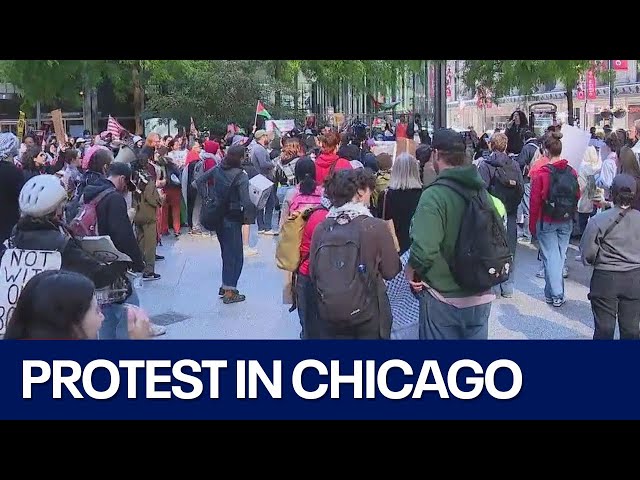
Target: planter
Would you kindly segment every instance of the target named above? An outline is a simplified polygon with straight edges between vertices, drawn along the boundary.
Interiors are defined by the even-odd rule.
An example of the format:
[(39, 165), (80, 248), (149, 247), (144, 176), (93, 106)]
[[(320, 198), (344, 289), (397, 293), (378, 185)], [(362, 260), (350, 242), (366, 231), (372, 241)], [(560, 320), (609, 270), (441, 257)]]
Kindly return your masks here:
[(602, 111), (601, 113), (600, 111), (600, 116), (604, 119), (610, 119), (612, 116), (612, 112), (610, 111)]
[(618, 110), (620, 111), (615, 111), (613, 114), (614, 117), (618, 119), (622, 118), (626, 116), (626, 111), (622, 110)]

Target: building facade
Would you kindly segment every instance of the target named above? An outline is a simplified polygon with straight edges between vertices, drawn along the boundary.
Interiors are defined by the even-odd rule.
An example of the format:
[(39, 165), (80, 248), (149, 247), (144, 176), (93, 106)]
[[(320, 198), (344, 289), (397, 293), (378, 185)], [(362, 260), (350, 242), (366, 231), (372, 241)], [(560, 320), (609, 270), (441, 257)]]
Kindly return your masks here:
[[(542, 86), (536, 94), (526, 96), (515, 95), (498, 99), (486, 108), (478, 104), (475, 94), (462, 82), (460, 75), (465, 61), (447, 61), (448, 76), (447, 89), (447, 124), (452, 127), (465, 128), (472, 125), (478, 131), (492, 130), (496, 128), (504, 128), (512, 112), (518, 108), (528, 113), (530, 104), (543, 101), (555, 104), (557, 108), (557, 117), (560, 122), (566, 122), (568, 117), (567, 103), (565, 86), (560, 83)], [(640, 76), (638, 60), (627, 60), (627, 70), (615, 71), (613, 108), (622, 107), (627, 111), (622, 118), (612, 118), (609, 122), (615, 129), (620, 128), (632, 130), (634, 121), (640, 118)], [(601, 110), (610, 106), (610, 88), (606, 81), (597, 78), (597, 98), (593, 100), (578, 99), (576, 89), (573, 90), (573, 101), (575, 125), (588, 130), (592, 125), (599, 129), (605, 122), (600, 114)]]

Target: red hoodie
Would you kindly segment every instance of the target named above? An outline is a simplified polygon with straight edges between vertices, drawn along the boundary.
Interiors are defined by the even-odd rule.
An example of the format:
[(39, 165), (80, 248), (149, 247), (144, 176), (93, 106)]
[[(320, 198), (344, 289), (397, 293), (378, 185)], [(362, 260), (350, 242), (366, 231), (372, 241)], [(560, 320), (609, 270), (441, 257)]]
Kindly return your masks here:
[(337, 154), (332, 154), (322, 153), (317, 157), (315, 162), (316, 172), (316, 185), (323, 186), (325, 178), (329, 175), (332, 166), (335, 164), (334, 171), (345, 169), (352, 169), (351, 163), (347, 160), (343, 158), (339, 158)]
[[(531, 233), (535, 235), (537, 225), (540, 219), (546, 223), (562, 223), (564, 220), (555, 219), (543, 214), (543, 209), (544, 201), (548, 198), (550, 186), (550, 171), (546, 166), (537, 170), (537, 174), (531, 177), (530, 211), (529, 224)], [(550, 164), (561, 170), (569, 168), (577, 180), (577, 172), (569, 165), (567, 160), (561, 159)], [(577, 189), (577, 199), (580, 199), (580, 189)]]

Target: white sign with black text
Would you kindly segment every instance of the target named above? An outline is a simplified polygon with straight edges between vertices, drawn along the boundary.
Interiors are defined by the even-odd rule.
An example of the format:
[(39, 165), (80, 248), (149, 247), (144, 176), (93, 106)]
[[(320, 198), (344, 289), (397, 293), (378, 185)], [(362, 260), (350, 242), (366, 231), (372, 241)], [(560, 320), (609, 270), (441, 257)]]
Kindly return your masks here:
[(46, 270), (60, 270), (62, 261), (61, 254), (57, 251), (25, 250), (19, 249), (8, 249), (4, 253), (0, 262), (0, 335), (4, 334), (8, 322), (15, 308), (22, 289), (30, 279), (39, 273)]

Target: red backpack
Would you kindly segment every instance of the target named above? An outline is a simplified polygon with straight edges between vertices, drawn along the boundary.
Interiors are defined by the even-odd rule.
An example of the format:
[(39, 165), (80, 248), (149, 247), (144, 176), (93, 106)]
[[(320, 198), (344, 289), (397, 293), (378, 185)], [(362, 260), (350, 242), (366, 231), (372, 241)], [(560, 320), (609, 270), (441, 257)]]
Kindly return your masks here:
[(78, 213), (75, 218), (73, 218), (69, 224), (69, 229), (75, 237), (98, 236), (97, 213), (96, 209), (99, 202), (107, 196), (116, 191), (112, 187), (101, 192), (92, 200), (88, 203), (84, 204), (84, 194), (80, 201), (80, 208)]

